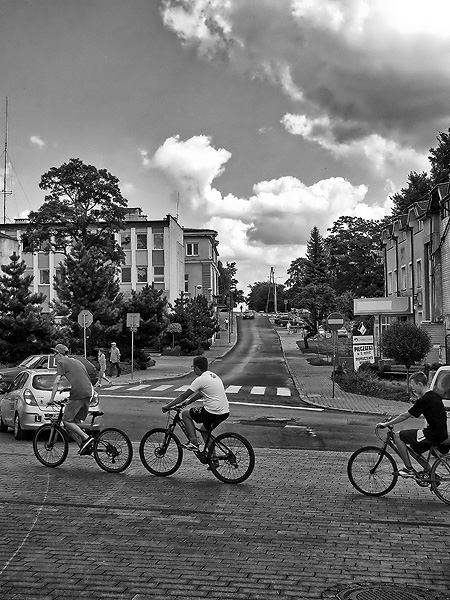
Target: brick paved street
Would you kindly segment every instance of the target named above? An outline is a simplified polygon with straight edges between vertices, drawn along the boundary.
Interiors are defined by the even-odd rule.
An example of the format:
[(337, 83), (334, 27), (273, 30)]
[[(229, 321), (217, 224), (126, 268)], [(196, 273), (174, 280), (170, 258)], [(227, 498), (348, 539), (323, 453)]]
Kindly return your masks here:
[(257, 463), (253, 476), (245, 483), (234, 487), (220, 483), (189, 454), (178, 473), (168, 479), (150, 476), (141, 465), (136, 451), (132, 466), (122, 475), (110, 475), (100, 470), (91, 457), (77, 457), (72, 444), (66, 464), (54, 470), (41, 466), (34, 457), (30, 442), (18, 443), (3, 436), (2, 443), (3, 464), (0, 479), (0, 587), (2, 600), (67, 599), (153, 600), (167, 598), (268, 600), (273, 598), (320, 599), (324, 591), (338, 584), (357, 582), (383, 582), (421, 586), (446, 593), (450, 588), (450, 508), (410, 481), (400, 481), (394, 491), (383, 499), (367, 498), (354, 491), (346, 476), (347, 453), (256, 449)]

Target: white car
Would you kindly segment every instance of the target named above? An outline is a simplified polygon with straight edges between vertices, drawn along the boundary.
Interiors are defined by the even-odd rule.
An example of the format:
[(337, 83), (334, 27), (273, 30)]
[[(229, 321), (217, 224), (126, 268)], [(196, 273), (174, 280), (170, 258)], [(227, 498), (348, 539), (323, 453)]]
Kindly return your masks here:
[(439, 367), (432, 380), (429, 388), (438, 393), (443, 399), (444, 406), (446, 407), (447, 413), (448, 418), (450, 418), (450, 365)]
[[(6, 391), (0, 402), (0, 432), (6, 432), (9, 427), (13, 429), (15, 439), (20, 440), (27, 436), (27, 432), (35, 430), (45, 423), (49, 423), (51, 418), (57, 415), (60, 406), (47, 406), (50, 399), (53, 383), (56, 376), (56, 370), (46, 369), (25, 369), (17, 375)], [(100, 411), (98, 394), (95, 390), (90, 406), (89, 415), (81, 426), (89, 432), (94, 432), (100, 429), (101, 417), (97, 417), (92, 426), (92, 411)], [(59, 400), (67, 397), (70, 383), (63, 377), (60, 382), (60, 388), (67, 390), (56, 393), (55, 399)]]

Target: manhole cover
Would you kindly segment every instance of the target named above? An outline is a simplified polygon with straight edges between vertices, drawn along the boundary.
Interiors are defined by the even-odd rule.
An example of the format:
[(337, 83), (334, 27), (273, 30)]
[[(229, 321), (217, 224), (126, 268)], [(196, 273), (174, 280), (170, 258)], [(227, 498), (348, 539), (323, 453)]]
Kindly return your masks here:
[(372, 584), (355, 584), (344, 586), (338, 586), (325, 591), (322, 595), (322, 598), (328, 600), (450, 600), (450, 597), (439, 592), (434, 592), (428, 589), (408, 586), (399, 586), (392, 584)]

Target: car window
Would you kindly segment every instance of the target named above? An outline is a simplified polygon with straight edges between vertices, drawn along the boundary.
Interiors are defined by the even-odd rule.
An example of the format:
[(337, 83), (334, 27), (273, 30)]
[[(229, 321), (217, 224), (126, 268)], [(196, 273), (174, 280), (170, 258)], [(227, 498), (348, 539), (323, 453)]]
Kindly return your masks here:
[(445, 399), (450, 399), (450, 371), (443, 371), (438, 373), (433, 387), (435, 391)]
[(28, 378), (28, 373), (24, 372), (22, 372), (15, 378), (9, 387), (8, 390), (10, 392), (23, 388)]
[(35, 375), (33, 378), (33, 387), (37, 390), (44, 390), (51, 391), (56, 374), (49, 374)]
[(35, 362), (30, 365), (30, 368), (36, 369), (43, 368), (48, 368), (48, 358), (47, 354), (42, 356), (38, 357), (37, 356)]

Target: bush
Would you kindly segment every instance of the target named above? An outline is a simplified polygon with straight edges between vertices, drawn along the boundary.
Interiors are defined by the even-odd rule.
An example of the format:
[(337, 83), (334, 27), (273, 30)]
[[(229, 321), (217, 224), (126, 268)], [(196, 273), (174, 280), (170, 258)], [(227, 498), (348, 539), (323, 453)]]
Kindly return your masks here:
[(379, 398), (404, 402), (409, 402), (409, 396), (405, 384), (394, 382), (389, 382), (381, 380), (376, 374), (369, 369), (359, 369), (358, 371), (350, 370), (348, 371), (344, 370), (336, 371), (336, 375), (335, 380), (344, 391)]

